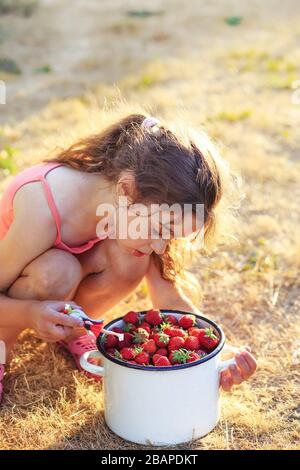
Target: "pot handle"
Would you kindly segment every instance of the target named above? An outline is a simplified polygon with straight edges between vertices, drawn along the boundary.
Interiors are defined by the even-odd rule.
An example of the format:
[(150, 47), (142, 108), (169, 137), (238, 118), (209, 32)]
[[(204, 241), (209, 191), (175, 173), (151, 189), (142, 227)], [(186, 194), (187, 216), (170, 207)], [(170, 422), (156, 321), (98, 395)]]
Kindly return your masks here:
[(103, 357), (98, 350), (91, 350), (93, 351), (88, 351), (81, 356), (79, 360), (81, 367), (85, 370), (89, 372), (98, 376), (104, 376), (105, 372), (104, 367), (93, 364), (91, 364), (88, 360), (89, 358), (93, 358), (102, 359)]
[[(219, 373), (226, 369), (231, 365), (237, 365), (237, 364), (234, 357), (233, 357), (230, 359), (221, 361), (218, 366), (218, 369)], [(223, 354), (225, 351), (225, 354), (231, 353), (231, 354), (236, 352), (239, 350), (233, 346), (225, 345), (223, 349)]]

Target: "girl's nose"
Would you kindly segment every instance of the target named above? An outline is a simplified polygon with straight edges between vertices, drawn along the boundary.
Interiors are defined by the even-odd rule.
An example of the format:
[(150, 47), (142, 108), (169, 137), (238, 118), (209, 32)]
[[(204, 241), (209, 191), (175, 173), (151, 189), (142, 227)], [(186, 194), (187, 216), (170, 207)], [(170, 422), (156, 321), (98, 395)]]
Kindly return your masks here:
[(166, 248), (168, 242), (167, 240), (159, 239), (151, 242), (151, 247), (155, 252), (155, 253), (159, 255), (163, 254)]

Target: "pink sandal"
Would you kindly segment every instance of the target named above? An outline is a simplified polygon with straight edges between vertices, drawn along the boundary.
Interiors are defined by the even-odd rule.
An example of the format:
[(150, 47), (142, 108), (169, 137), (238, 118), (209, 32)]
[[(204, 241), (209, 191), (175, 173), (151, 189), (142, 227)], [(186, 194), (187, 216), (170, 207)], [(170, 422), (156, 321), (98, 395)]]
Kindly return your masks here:
[[(97, 350), (96, 339), (95, 335), (87, 333), (68, 342), (63, 340), (62, 340), (57, 343), (66, 349), (66, 350), (70, 352), (74, 359), (78, 369), (84, 373), (87, 377), (92, 378), (97, 381), (102, 381), (102, 377), (93, 374), (87, 371), (81, 367), (80, 362), (80, 357), (88, 351)], [(92, 358), (88, 361), (92, 363), (93, 359)]]

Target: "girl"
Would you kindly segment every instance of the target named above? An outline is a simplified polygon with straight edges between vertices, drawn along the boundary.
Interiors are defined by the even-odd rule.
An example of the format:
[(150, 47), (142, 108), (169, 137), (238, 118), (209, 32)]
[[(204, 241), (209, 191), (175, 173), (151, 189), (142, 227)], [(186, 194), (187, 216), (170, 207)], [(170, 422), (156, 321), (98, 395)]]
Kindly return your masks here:
[[(97, 319), (132, 292), (145, 277), (153, 307), (176, 309), (200, 313), (193, 303), (182, 291), (179, 280), (185, 278), (184, 263), (185, 246), (197, 235), (193, 229), (184, 232), (181, 238), (164, 239), (161, 234), (154, 238), (110, 237), (108, 232), (96, 230), (99, 219), (97, 212), (98, 204), (109, 204), (116, 208), (116, 214), (120, 209), (119, 196), (126, 197), (131, 203), (162, 204), (203, 204), (205, 241), (216, 231), (217, 209), (226, 198), (226, 180), (232, 178), (227, 166), (217, 155), (213, 147), (207, 148), (203, 138), (173, 132), (156, 119), (139, 114), (130, 114), (106, 128), (100, 133), (81, 140), (51, 159), (23, 171), (13, 179), (2, 196), (0, 205), (0, 338), (6, 345), (8, 353), (22, 330), (30, 327), (43, 341), (58, 342), (72, 354), (79, 369), (79, 358), (87, 350), (95, 349), (95, 336), (86, 333), (80, 320), (71, 318), (62, 313), (66, 302), (79, 306), (92, 318)], [(237, 364), (222, 373), (221, 384), (226, 391), (250, 377), (256, 369), (256, 363), (248, 348), (244, 348), (235, 355)], [(113, 234), (118, 234), (118, 222), (111, 228)], [(4, 373), (4, 363), (0, 367), (0, 384)], [(176, 223), (173, 219), (173, 234)]]

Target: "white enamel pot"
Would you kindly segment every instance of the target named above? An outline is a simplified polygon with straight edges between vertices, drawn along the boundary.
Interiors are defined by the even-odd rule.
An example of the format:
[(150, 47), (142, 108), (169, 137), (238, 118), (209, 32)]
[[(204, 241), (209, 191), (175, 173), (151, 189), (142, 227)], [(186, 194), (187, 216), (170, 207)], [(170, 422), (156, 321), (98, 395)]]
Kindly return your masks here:
[[(97, 346), (99, 350), (88, 352), (82, 356), (80, 361), (83, 368), (95, 374), (103, 376), (104, 390), (104, 412), (107, 425), (117, 435), (129, 441), (140, 444), (149, 444), (159, 446), (179, 444), (203, 437), (215, 427), (219, 420), (220, 415), (219, 392), (220, 372), (231, 364), (235, 363), (234, 359), (220, 361), (220, 353), (224, 347), (225, 337), (221, 328), (214, 322), (202, 316), (196, 315), (199, 326), (203, 328), (212, 328), (220, 340), (216, 349), (203, 358), (195, 362), (163, 367), (146, 366), (130, 364), (113, 357), (106, 352), (102, 343), (103, 333), (97, 337)], [(112, 321), (105, 326), (107, 330), (125, 325), (121, 317)], [(191, 313), (178, 310), (160, 309), (162, 313), (169, 313), (178, 317), (184, 314)], [(88, 362), (88, 357), (96, 357), (101, 359), (102, 366), (97, 366)]]

